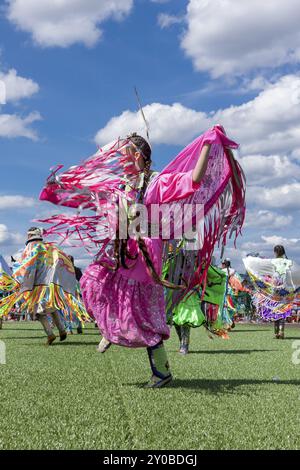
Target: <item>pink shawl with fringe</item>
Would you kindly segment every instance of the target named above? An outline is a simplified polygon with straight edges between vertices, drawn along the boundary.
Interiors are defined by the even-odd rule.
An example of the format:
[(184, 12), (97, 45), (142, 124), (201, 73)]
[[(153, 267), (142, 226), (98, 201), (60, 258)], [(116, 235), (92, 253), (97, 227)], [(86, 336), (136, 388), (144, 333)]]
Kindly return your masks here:
[[(177, 200), (175, 204), (204, 204), (204, 228), (202, 246), (198, 252), (198, 268), (190, 287), (205, 282), (207, 272), (216, 243), (224, 247), (227, 241), (234, 233), (235, 241), (241, 230), (245, 216), (245, 179), (244, 174), (238, 162), (234, 159), (231, 149), (236, 149), (239, 145), (227, 137), (222, 126), (218, 125), (197, 138), (184, 149), (179, 154), (152, 182), (147, 191), (145, 201), (147, 205), (157, 202), (160, 198), (159, 194), (164, 184), (164, 175), (183, 173), (194, 169), (204, 144), (211, 144), (210, 152), (207, 170), (198, 188), (188, 198)], [(166, 198), (166, 188), (164, 188), (164, 201), (168, 202)], [(169, 202), (174, 204), (174, 194)]]

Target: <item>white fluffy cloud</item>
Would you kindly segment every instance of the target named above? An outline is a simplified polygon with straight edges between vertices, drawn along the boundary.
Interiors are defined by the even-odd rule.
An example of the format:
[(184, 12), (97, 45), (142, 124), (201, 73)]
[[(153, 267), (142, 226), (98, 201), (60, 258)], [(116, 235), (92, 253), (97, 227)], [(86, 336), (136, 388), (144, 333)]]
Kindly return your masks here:
[(23, 242), (24, 238), (21, 234), (17, 233), (11, 233), (6, 225), (2, 224), (0, 224), (0, 245), (15, 245)]
[(289, 239), (284, 237), (273, 235), (275, 236), (263, 236), (261, 237), (264, 242), (268, 245), (274, 246), (275, 245), (283, 245), (286, 247), (299, 247), (300, 239), (294, 238)]
[(22, 196), (23, 195), (0, 195), (0, 210), (4, 210), (19, 209), (29, 208), (35, 206), (37, 202), (34, 198)]
[(241, 1), (231, 0), (189, 0), (187, 11), (187, 30), (181, 42), (181, 46), (187, 55), (191, 58), (196, 69), (200, 71), (208, 71), (214, 78), (227, 74), (240, 74), (260, 68), (273, 68), (281, 65), (300, 62), (300, 12), (298, 0), (289, 0), (285, 2), (281, 0), (264, 1), (258, 0), (245, 0)]
[(38, 112), (34, 112), (23, 118), (14, 114), (0, 114), (0, 137), (10, 138), (23, 137), (28, 138), (34, 140), (38, 140), (37, 132), (30, 126), (35, 122), (41, 120), (41, 116)]
[(269, 156), (261, 155), (252, 155), (241, 158), (240, 162), (246, 175), (248, 184), (269, 184), (273, 185), (282, 182), (292, 181), (296, 179), (300, 180), (300, 166), (292, 161), (285, 155), (273, 155)]
[[(18, 75), (16, 69), (10, 69), (8, 72), (0, 71), (0, 105), (5, 105), (9, 102), (13, 103), (25, 98), (29, 98), (39, 91), (39, 85), (31, 79), (22, 77)], [(4, 113), (0, 114), (0, 138), (8, 138), (25, 137), (33, 140), (37, 140), (37, 132), (32, 128), (32, 124), (37, 121), (41, 120), (41, 115), (37, 112), (33, 112), (24, 117), (14, 114), (8, 114)]]
[(3, 82), (0, 78), (0, 106), (6, 104), (7, 99), (6, 96), (6, 87), (4, 81)]
[[(241, 151), (243, 155), (256, 153), (263, 154), (270, 154), (294, 152), (296, 158), (296, 149), (300, 148), (300, 75), (288, 75), (282, 77), (272, 84), (267, 84), (265, 89), (260, 92), (254, 99), (238, 106), (233, 106), (210, 113), (206, 113), (188, 108), (178, 103), (167, 105), (155, 102), (144, 107), (146, 117), (150, 124), (151, 138), (153, 143), (176, 144), (183, 145), (187, 143), (206, 129), (218, 122), (222, 123), (232, 137), (241, 143)], [(133, 112), (126, 110), (121, 115), (112, 118), (103, 129), (97, 133), (96, 140), (97, 144), (103, 144), (108, 142), (120, 135), (125, 135), (129, 132), (136, 131), (142, 132), (144, 126), (139, 112)], [(286, 162), (282, 158), (277, 159), (279, 167)]]
[[(144, 112), (146, 116), (147, 120), (150, 124), (151, 140), (152, 143), (174, 144), (184, 144), (196, 135), (201, 133), (208, 125), (208, 120), (206, 114), (185, 107), (179, 103), (175, 103), (171, 105), (166, 105), (158, 103), (153, 103), (144, 107)], [(133, 112), (126, 110), (120, 115), (109, 120), (105, 127), (98, 131), (96, 135), (95, 140), (98, 145), (106, 144), (119, 136), (125, 136), (129, 133), (135, 131), (143, 135), (145, 134), (144, 123), (139, 112)]]
[(276, 235), (271, 236), (261, 236), (259, 241), (250, 241), (246, 242), (241, 245), (241, 249), (242, 255), (252, 252), (256, 252), (263, 256), (274, 257), (273, 247), (277, 245), (283, 245), (291, 258), (298, 262), (299, 257), (300, 239), (294, 238), (289, 238)]
[(288, 75), (281, 77), (275, 84), (270, 84), (252, 100), (238, 106), (233, 106), (216, 112), (213, 119), (222, 122), (225, 127), (233, 135), (242, 143), (242, 153), (267, 153), (290, 152), (300, 146), (300, 76), (296, 75)]
[(299, 210), (300, 192), (300, 182), (295, 182), (297, 183), (286, 184), (270, 188), (263, 187), (257, 186), (252, 186), (248, 187), (247, 192), (247, 199), (248, 203), (256, 204), (261, 207), (273, 209), (285, 209), (289, 211)]
[(17, 101), (21, 99), (28, 98), (39, 91), (39, 85), (31, 79), (24, 78), (17, 75), (17, 71), (15, 69), (11, 69), (5, 73), (0, 71), (0, 80), (4, 87), (5, 99), (1, 102)]
[(292, 223), (293, 219), (292, 215), (283, 215), (267, 210), (262, 210), (252, 211), (248, 210), (246, 214), (245, 228), (248, 227), (252, 228), (269, 229), (277, 229), (287, 227)]
[(20, 29), (31, 34), (35, 42), (43, 47), (56, 46), (67, 47), (76, 43), (82, 43), (89, 47), (95, 45), (101, 36), (102, 32), (99, 26), (101, 23), (110, 18), (120, 20), (128, 15), (133, 5), (133, 0), (25, 0), (6, 0), (8, 5), (7, 12), (8, 19)]
[(183, 22), (184, 21), (184, 17), (181, 16), (171, 15), (164, 13), (162, 13), (158, 15), (158, 22), (159, 26), (163, 29), (167, 28), (175, 24), (179, 24)]

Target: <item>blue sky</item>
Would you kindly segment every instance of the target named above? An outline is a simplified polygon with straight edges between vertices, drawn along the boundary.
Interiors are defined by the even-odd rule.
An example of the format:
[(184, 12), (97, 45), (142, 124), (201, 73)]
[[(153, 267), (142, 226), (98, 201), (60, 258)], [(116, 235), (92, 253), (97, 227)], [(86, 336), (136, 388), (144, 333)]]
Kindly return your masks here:
[[(23, 246), (26, 230), (36, 216), (47, 214), (52, 206), (36, 201), (51, 166), (60, 163), (69, 166), (94, 153), (96, 146), (141, 126), (133, 89), (134, 85), (138, 87), (150, 125), (156, 170), (162, 169), (183, 146), (216, 122), (223, 123), (231, 137), (241, 144), (238, 156), (248, 178), (248, 214), (243, 238), (239, 241), (237, 252), (230, 243), (226, 252), (240, 268), (242, 255), (253, 250), (269, 255), (274, 244), (282, 243), (286, 245), (289, 256), (299, 261), (300, 133), (300, 37), (299, 33), (300, 13), (296, 0), (281, 1), (275, 0), (266, 6), (257, 0), (234, 1), (206, 0), (64, 0), (57, 2), (49, 0), (6, 0), (1, 2), (0, 21), (0, 251), (6, 258)], [(1, 80), (6, 86), (6, 99), (1, 98)], [(88, 261), (81, 252), (79, 262), (84, 266)]]

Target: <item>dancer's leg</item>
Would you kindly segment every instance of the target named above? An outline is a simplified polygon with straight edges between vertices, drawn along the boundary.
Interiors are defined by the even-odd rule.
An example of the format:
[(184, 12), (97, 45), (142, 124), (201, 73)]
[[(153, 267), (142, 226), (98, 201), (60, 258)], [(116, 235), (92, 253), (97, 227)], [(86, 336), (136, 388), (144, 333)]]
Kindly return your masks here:
[(83, 323), (79, 320), (78, 319), (77, 332), (79, 334), (83, 334)]
[(181, 326), (174, 324), (175, 329), (179, 339), (180, 343), (181, 343)]
[(276, 320), (274, 323), (274, 330), (275, 338), (277, 338), (278, 340), (279, 334), (279, 320)]
[(172, 380), (172, 376), (170, 370), (166, 352), (163, 342), (162, 341), (155, 346), (147, 348), (148, 355), (152, 372), (152, 376), (150, 382), (145, 386), (148, 388), (158, 388), (164, 386)]
[(280, 339), (284, 339), (284, 333), (285, 321), (284, 319), (280, 319), (279, 322), (279, 337)]
[(60, 336), (60, 340), (63, 341), (66, 339), (67, 335), (61, 316), (59, 312), (60, 311), (53, 311), (51, 314), (51, 316), (56, 327), (58, 328)]
[(112, 343), (111, 343), (103, 336), (99, 344), (96, 349), (97, 351), (101, 353), (105, 353), (109, 347), (110, 347)]
[(175, 329), (178, 337), (179, 339), (179, 352), (181, 348), (181, 341), (182, 337), (181, 332), (181, 326), (174, 324)]
[(190, 339), (190, 327), (186, 325), (185, 325), (181, 327), (181, 340), (180, 353), (183, 354), (188, 354)]
[(37, 318), (40, 322), (41, 323), (48, 338), (47, 341), (47, 345), (51, 345), (56, 338), (53, 331), (47, 316), (47, 314), (43, 313), (45, 314), (36, 314)]

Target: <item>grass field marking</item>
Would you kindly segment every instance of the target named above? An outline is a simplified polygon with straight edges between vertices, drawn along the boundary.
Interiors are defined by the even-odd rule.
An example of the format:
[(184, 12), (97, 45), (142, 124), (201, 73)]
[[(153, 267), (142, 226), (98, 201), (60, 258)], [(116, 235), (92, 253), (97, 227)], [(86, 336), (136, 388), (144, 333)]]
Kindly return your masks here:
[(4, 342), (5, 341), (0, 341), (0, 365), (6, 365), (6, 346)]
[(292, 344), (292, 348), (295, 349), (295, 350), (292, 355), (292, 363), (295, 365), (299, 365), (300, 363), (300, 340), (294, 340)]

